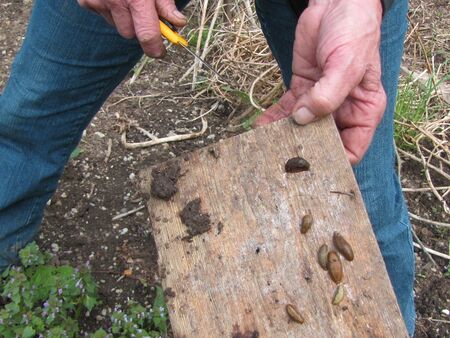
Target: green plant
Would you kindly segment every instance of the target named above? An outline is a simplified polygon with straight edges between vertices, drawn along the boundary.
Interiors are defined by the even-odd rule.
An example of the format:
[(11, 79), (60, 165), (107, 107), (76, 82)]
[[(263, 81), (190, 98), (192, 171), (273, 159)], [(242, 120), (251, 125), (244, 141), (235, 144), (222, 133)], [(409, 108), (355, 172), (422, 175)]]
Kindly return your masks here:
[(164, 299), (164, 295), (163, 291), (160, 287), (156, 287), (156, 296), (154, 302), (153, 307), (146, 308), (139, 304), (133, 301), (129, 301), (127, 311), (123, 311), (116, 308), (111, 315), (111, 333), (120, 337), (135, 337), (139, 338), (148, 337), (157, 337), (167, 332), (168, 318), (166, 305)]
[[(11, 266), (2, 274), (0, 282), (0, 303), (5, 304), (0, 310), (0, 337), (76, 337), (79, 333), (79, 322), (86, 312), (91, 312), (96, 305), (100, 303), (96, 295), (97, 287), (89, 271), (81, 271), (68, 265), (56, 266), (49, 264), (50, 254), (41, 252), (37, 244), (33, 242), (19, 252), (21, 266)], [(111, 327), (104, 329), (100, 329), (88, 336), (92, 338), (122, 337), (151, 338), (159, 337), (167, 332), (168, 322), (168, 316), (162, 288), (158, 286), (153, 306), (146, 308), (136, 302), (130, 301), (125, 312), (118, 308), (113, 311), (110, 317)]]
[(11, 266), (3, 273), (0, 283), (0, 294), (5, 305), (0, 311), (0, 337), (33, 337), (37, 336), (56, 337), (73, 337), (78, 331), (78, 325), (77, 320), (84, 311), (91, 311), (98, 302), (96, 295), (96, 285), (89, 273), (80, 271), (68, 265), (56, 266), (48, 264), (50, 254), (42, 253), (34, 242), (22, 249), (19, 255), (22, 266)]
[(80, 156), (84, 151), (84, 150), (78, 147), (76, 147), (72, 152), (70, 155), (70, 159), (73, 160)]
[(258, 109), (256, 109), (255, 112), (246, 118), (244, 120), (242, 123), (243, 128), (247, 130), (253, 129), (252, 128), (252, 127), (257, 118), (262, 114), (262, 111)]
[[(188, 35), (188, 39), (189, 45), (193, 46), (195, 48), (197, 45), (199, 37), (199, 31), (197, 30), (195, 31), (191, 31)], [(209, 27), (205, 26), (202, 31), (201, 38), (200, 48), (203, 49), (204, 49), (206, 42), (207, 37), (209, 33)]]
[(395, 116), (396, 122), (394, 132), (394, 136), (397, 146), (406, 150), (411, 149), (415, 149), (414, 141), (419, 132), (416, 129), (405, 124), (413, 123), (417, 124), (433, 116), (426, 116), (427, 110), (427, 106), (429, 106), (429, 101), (434, 92), (434, 84), (431, 79), (426, 82), (425, 85), (421, 85), (416, 81), (414, 81), (412, 76), (407, 76), (401, 83), (399, 87), (395, 110)]

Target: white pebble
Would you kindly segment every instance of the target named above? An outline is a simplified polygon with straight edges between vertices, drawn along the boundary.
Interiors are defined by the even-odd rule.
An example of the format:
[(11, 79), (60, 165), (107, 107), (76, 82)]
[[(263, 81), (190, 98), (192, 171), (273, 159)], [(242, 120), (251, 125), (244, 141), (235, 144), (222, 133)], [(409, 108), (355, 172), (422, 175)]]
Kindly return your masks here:
[(104, 138), (105, 136), (105, 134), (98, 131), (94, 133), (98, 138)]
[(52, 253), (53, 252), (55, 253), (59, 251), (59, 245), (57, 243), (52, 243), (51, 246)]

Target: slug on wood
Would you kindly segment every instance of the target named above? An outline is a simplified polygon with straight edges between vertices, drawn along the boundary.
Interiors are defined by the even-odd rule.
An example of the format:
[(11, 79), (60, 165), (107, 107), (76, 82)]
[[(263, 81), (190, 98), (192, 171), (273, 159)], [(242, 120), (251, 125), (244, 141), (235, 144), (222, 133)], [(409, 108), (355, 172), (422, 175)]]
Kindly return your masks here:
[(313, 218), (311, 214), (309, 213), (305, 215), (304, 215), (302, 219), (300, 232), (303, 234), (306, 234), (309, 230), (311, 227), (313, 223)]
[(318, 255), (318, 261), (320, 266), (325, 270), (327, 270), (327, 264), (328, 246), (325, 244), (324, 244), (319, 248)]
[(287, 304), (286, 307), (286, 311), (290, 318), (294, 321), (298, 323), (303, 324), (305, 320), (295, 307), (295, 306), (291, 304)]
[(336, 289), (333, 296), (332, 303), (334, 305), (338, 305), (343, 299), (345, 294), (345, 290), (343, 284), (339, 284)]
[(330, 276), (335, 283), (339, 283), (342, 281), (343, 277), (343, 271), (342, 264), (338, 255), (335, 251), (330, 251), (327, 256), (327, 266)]
[(300, 157), (295, 157), (288, 160), (285, 165), (285, 171), (289, 173), (296, 173), (304, 171), (308, 171), (310, 169), (310, 165), (304, 158)]
[(334, 245), (339, 252), (349, 261), (351, 261), (354, 259), (354, 255), (352, 247), (350, 245), (340, 233), (336, 232), (334, 232), (333, 237), (333, 241)]

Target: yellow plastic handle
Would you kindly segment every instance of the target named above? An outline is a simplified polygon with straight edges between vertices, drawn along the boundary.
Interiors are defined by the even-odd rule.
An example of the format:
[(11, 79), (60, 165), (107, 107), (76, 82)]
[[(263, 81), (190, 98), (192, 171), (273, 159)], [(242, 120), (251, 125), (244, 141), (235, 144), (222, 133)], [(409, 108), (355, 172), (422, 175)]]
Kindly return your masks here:
[(173, 44), (177, 45), (180, 44), (184, 46), (188, 46), (188, 43), (186, 39), (185, 39), (179, 34), (171, 29), (170, 27), (160, 20), (159, 19), (161, 33), (165, 38)]

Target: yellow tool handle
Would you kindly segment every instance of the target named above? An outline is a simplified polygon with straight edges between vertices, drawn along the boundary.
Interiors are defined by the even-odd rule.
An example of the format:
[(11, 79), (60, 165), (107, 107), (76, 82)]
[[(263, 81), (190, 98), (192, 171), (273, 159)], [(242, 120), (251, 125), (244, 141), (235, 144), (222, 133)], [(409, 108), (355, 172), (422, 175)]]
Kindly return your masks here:
[(188, 41), (185, 39), (179, 34), (170, 28), (170, 27), (160, 20), (159, 21), (161, 34), (169, 41), (173, 44), (175, 45), (179, 45), (188, 46)]

